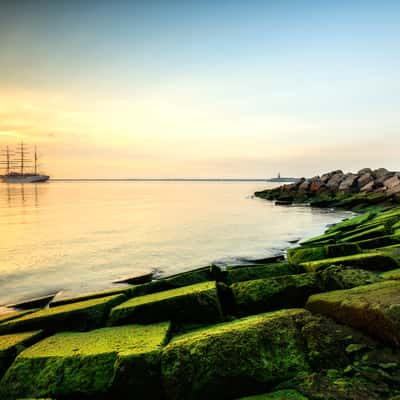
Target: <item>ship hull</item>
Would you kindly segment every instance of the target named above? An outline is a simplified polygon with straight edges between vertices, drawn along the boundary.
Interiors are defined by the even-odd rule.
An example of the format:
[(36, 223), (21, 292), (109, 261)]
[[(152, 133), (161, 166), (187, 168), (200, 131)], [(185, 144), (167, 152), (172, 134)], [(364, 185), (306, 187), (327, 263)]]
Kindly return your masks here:
[(1, 180), (6, 183), (35, 183), (44, 182), (48, 180), (50, 176), (44, 175), (37, 175), (16, 176), (3, 176), (2, 175)]

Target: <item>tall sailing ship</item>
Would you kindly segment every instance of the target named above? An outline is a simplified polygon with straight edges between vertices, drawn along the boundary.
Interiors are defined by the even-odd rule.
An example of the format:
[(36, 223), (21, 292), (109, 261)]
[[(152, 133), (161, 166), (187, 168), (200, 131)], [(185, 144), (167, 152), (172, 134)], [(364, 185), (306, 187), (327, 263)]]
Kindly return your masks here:
[(33, 165), (31, 159), (28, 158), (29, 153), (25, 144), (21, 142), (16, 152), (11, 150), (10, 150), (8, 145), (0, 154), (4, 157), (0, 162), (0, 168), (5, 170), (5, 174), (0, 176), (2, 181), (8, 183), (27, 183), (44, 182), (48, 180), (50, 176), (41, 174), (38, 171), (38, 159), (36, 145), (34, 149)]

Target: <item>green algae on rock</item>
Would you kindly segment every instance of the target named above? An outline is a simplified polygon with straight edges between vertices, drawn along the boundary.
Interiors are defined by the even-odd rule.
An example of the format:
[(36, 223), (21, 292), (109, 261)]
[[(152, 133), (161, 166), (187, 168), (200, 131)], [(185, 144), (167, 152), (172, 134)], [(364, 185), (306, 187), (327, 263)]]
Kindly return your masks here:
[(323, 314), (372, 336), (385, 342), (395, 346), (400, 346), (400, 281), (385, 281), (365, 286), (356, 287), (351, 289), (316, 294), (310, 297), (305, 307), (313, 312)]
[(131, 287), (127, 295), (129, 298), (136, 297), (159, 292), (192, 285), (198, 283), (220, 280), (222, 272), (218, 266), (212, 265), (211, 266), (203, 267), (189, 271), (184, 272), (158, 279), (154, 280), (151, 282)]
[(45, 329), (52, 332), (70, 330), (86, 330), (93, 329), (100, 326), (104, 321), (109, 310), (114, 306), (122, 302), (127, 298), (123, 295), (116, 295), (103, 298), (94, 299), (65, 305), (37, 311), (33, 313), (6, 322), (0, 325), (0, 333), (18, 332), (36, 329)]
[(54, 300), (50, 302), (49, 307), (56, 307), (69, 304), (95, 299), (107, 297), (120, 294), (125, 294), (128, 298), (133, 287), (126, 286), (121, 288), (85, 294), (78, 296), (72, 297), (68, 297), (57, 299), (57, 295)]
[(280, 308), (288, 308), (303, 307), (310, 295), (316, 293), (323, 291), (320, 282), (316, 273), (303, 273), (305, 274), (289, 275), (272, 278), (254, 280), (236, 283), (230, 286), (234, 297), (236, 311), (238, 315), (248, 315), (268, 311), (276, 310)]
[(1, 398), (10, 399), (33, 396), (39, 397), (48, 396), (59, 398), (75, 398), (96, 399), (104, 397), (111, 398), (128, 398), (132, 395), (136, 398), (161, 399), (162, 393), (160, 374), (160, 351), (167, 341), (170, 329), (170, 322), (164, 322), (159, 324), (149, 325), (128, 325), (120, 327), (105, 328), (83, 333), (59, 333), (42, 341), (22, 352), (17, 358), (6, 374), (1, 382), (0, 392)]
[(221, 307), (218, 296), (216, 282), (206, 282), (175, 289), (169, 290), (133, 298), (113, 308), (111, 311), (109, 319), (109, 325), (118, 325), (135, 322), (146, 323), (161, 321), (167, 319), (180, 322), (216, 322), (220, 321), (222, 316)]
[(298, 391), (292, 390), (281, 390), (277, 391), (260, 395), (257, 395), (240, 399), (241, 400), (308, 400), (308, 398), (304, 396), (300, 393)]
[(0, 324), (11, 320), (16, 319), (23, 316), (35, 312), (33, 311), (38, 311), (35, 309), (32, 310), (20, 311), (13, 310), (15, 311), (8, 312), (1, 315), (0, 316)]
[(324, 259), (315, 261), (306, 262), (299, 264), (308, 272), (318, 271), (332, 265), (339, 265), (348, 266), (371, 270), (382, 271), (398, 268), (399, 264), (393, 257), (379, 252), (371, 252), (369, 253), (364, 253), (348, 256)]
[(349, 243), (345, 243), (341, 244), (333, 244), (321, 246), (307, 247), (297, 247), (288, 249), (288, 261), (293, 264), (297, 265), (302, 263), (302, 262), (319, 260), (324, 258), (328, 258), (344, 256), (353, 255), (361, 252), (360, 248), (357, 244)]
[(400, 280), (400, 269), (395, 269), (393, 270), (387, 271), (380, 274), (380, 277), (386, 280)]
[(227, 270), (225, 273), (223, 281), (229, 285), (236, 282), (247, 281), (256, 279), (260, 279), (279, 276), (286, 275), (290, 275), (302, 272), (301, 268), (299, 268), (286, 262), (281, 262), (277, 263), (263, 265), (257, 265), (249, 266)]
[(17, 355), (27, 347), (39, 340), (43, 337), (43, 331), (39, 330), (40, 331), (27, 332), (14, 334), (4, 335), (0, 336), (0, 380), (3, 375), (7, 369), (12, 363)]
[(176, 337), (164, 349), (162, 353), (162, 376), (167, 400), (188, 399), (230, 399), (253, 393), (263, 393), (273, 385), (290, 378), (301, 371), (309, 370), (307, 358), (303, 348), (304, 344), (298, 324), (298, 320), (311, 316), (304, 310), (285, 310), (250, 317), (228, 323), (220, 324)]

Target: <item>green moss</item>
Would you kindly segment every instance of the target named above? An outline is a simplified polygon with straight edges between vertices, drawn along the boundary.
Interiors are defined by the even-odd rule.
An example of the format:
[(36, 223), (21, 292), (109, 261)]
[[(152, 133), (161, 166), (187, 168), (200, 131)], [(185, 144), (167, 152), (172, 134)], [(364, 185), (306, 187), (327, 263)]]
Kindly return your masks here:
[(345, 231), (352, 230), (356, 228), (370, 220), (377, 214), (373, 212), (367, 212), (365, 213), (345, 220), (341, 222), (336, 224), (327, 230), (330, 234), (331, 233), (339, 231)]
[(387, 234), (387, 230), (385, 226), (386, 225), (379, 225), (377, 227), (365, 230), (360, 231), (359, 233), (355, 233), (344, 237), (339, 240), (341, 242), (355, 242), (359, 241), (373, 238), (386, 235)]
[(322, 244), (330, 244), (335, 243), (337, 238), (341, 235), (339, 231), (332, 231), (334, 232), (329, 232), (319, 236), (311, 238), (307, 240), (301, 242), (301, 245), (306, 246)]
[(236, 398), (251, 393), (266, 391), (270, 387), (293, 376), (300, 371), (307, 371), (309, 367), (304, 349), (298, 320), (310, 316), (303, 310), (286, 310), (246, 318), (232, 322), (217, 325), (208, 329), (203, 329), (177, 337), (168, 345), (164, 349), (162, 355), (162, 375), (167, 398), (171, 400), (178, 399), (227, 399)]
[(0, 380), (3, 375), (7, 369), (12, 363), (17, 355), (28, 346), (34, 343), (39, 340), (43, 337), (43, 331), (34, 331), (32, 332), (28, 332), (16, 334), (4, 335), (0, 336)]
[(306, 261), (312, 261), (321, 259), (325, 257), (325, 250), (324, 246), (317, 246), (315, 247), (302, 247), (292, 248), (288, 249), (288, 261), (293, 264), (296, 265)]
[(230, 286), (233, 294), (238, 315), (247, 315), (284, 308), (303, 307), (310, 295), (322, 291), (322, 290), (317, 274), (313, 273), (302, 274), (263, 279), (236, 283)]
[(280, 390), (274, 392), (265, 394), (248, 397), (242, 398), (242, 400), (308, 400), (308, 398), (304, 396), (300, 393), (298, 391), (292, 390)]
[(366, 286), (362, 286), (346, 290), (342, 290), (318, 294), (311, 296), (308, 301), (306, 307), (313, 312), (320, 313), (329, 316), (342, 323), (347, 324), (372, 336), (387, 342), (396, 346), (400, 345), (400, 281), (385, 281)]
[(36, 329), (45, 329), (50, 331), (75, 330), (85, 330), (92, 329), (101, 325), (110, 309), (114, 306), (120, 303), (127, 298), (123, 295), (116, 295), (103, 298), (89, 300), (38, 311), (4, 323), (0, 325), (0, 333), (18, 332)]
[(224, 278), (224, 283), (231, 284), (237, 282), (246, 281), (255, 279), (259, 279), (278, 276), (294, 274), (300, 272), (300, 269), (286, 262), (280, 262), (282, 263), (277, 263), (265, 265), (255, 265), (246, 267), (238, 268), (226, 271)]
[(133, 325), (111, 328), (106, 328), (84, 333), (63, 333), (57, 334), (42, 341), (21, 353), (3, 378), (0, 393), (5, 398), (15, 398), (27, 396), (51, 396), (63, 398), (100, 398), (107, 394), (108, 398), (127, 398), (133, 394), (139, 398), (161, 399), (160, 363), (160, 352), (168, 337), (171, 324), (165, 322), (161, 324), (141, 326)]
[(1, 315), (0, 316), (0, 324), (11, 320), (16, 319), (23, 316), (31, 313), (37, 310), (28, 310), (26, 311), (13, 311), (5, 313)]
[(329, 244), (324, 246), (306, 247), (301, 247), (293, 248), (288, 250), (288, 261), (293, 264), (297, 265), (303, 262), (319, 260), (324, 258), (328, 258), (344, 256), (356, 254), (361, 252), (361, 250), (357, 244), (349, 243), (345, 243), (341, 244)]
[(140, 322), (145, 323), (161, 321), (167, 318), (174, 321), (185, 322), (213, 322), (221, 320), (221, 307), (219, 301), (215, 282), (207, 282), (194, 285), (133, 298), (112, 309), (109, 320), (109, 325), (118, 325), (130, 322)]
[(346, 267), (331, 266), (317, 273), (320, 280), (323, 291), (327, 291), (345, 289), (349, 289), (354, 287), (361, 286), (382, 281), (384, 279), (377, 274), (371, 271)]
[(394, 269), (396, 270), (391, 270), (380, 274), (381, 277), (386, 280), (400, 280), (400, 269)]
[(49, 307), (55, 307), (84, 301), (89, 300), (107, 297), (114, 295), (121, 294), (125, 294), (128, 298), (132, 289), (133, 288), (129, 287), (125, 287), (117, 289), (103, 291), (72, 297), (63, 298), (54, 300), (50, 302)]
[(218, 266), (213, 265), (200, 268), (194, 270), (181, 273), (153, 281), (148, 283), (134, 286), (129, 290), (128, 297), (136, 297), (159, 292), (178, 288), (204, 282), (211, 281), (220, 280), (222, 273), (221, 269)]
[(388, 246), (396, 244), (400, 244), (400, 236), (394, 235), (384, 235), (386, 236), (382, 236), (374, 238), (355, 242), (355, 244), (359, 245), (361, 249), (374, 249), (386, 246)]
[(321, 270), (331, 265), (339, 265), (355, 267), (364, 269), (382, 271), (396, 268), (399, 264), (393, 257), (377, 252), (373, 252), (369, 253), (365, 253), (342, 257), (332, 258), (308, 262), (299, 264), (306, 270), (312, 272)]

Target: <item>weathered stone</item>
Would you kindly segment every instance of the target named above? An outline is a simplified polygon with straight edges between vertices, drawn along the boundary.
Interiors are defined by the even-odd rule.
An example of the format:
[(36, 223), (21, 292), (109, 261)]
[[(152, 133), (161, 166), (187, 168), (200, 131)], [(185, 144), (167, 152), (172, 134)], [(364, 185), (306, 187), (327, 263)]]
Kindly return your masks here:
[(400, 193), (400, 184), (397, 185), (392, 187), (393, 188), (388, 189), (387, 194), (390, 195), (396, 195)]
[(119, 325), (129, 323), (148, 323), (162, 321), (166, 319), (181, 322), (216, 322), (220, 321), (222, 316), (220, 303), (218, 296), (216, 282), (206, 282), (175, 289), (156, 293), (132, 298), (116, 307), (111, 310), (109, 321), (109, 325)]
[(315, 180), (317, 181), (312, 181), (309, 188), (310, 192), (315, 193), (317, 193), (324, 189), (327, 186), (319, 180)]
[(372, 252), (370, 253), (364, 253), (353, 255), (306, 262), (299, 264), (306, 270), (311, 272), (322, 270), (332, 265), (337, 265), (353, 267), (370, 270), (383, 271), (398, 268), (399, 264), (393, 257), (379, 252)]
[(311, 296), (308, 301), (306, 307), (313, 312), (326, 315), (340, 322), (350, 326), (376, 338), (395, 346), (400, 346), (400, 281), (383, 281), (385, 282), (375, 283), (370, 285), (357, 287), (352, 289), (336, 291), (318, 294)]
[(360, 188), (360, 192), (364, 192), (367, 193), (371, 192), (375, 189), (376, 185), (374, 181), (371, 181)]
[(103, 298), (89, 300), (37, 311), (13, 320), (8, 321), (0, 325), (0, 332), (3, 333), (17, 332), (40, 329), (45, 329), (53, 332), (65, 330), (86, 330), (95, 328), (100, 326), (103, 322), (110, 309), (114, 306), (120, 303), (127, 298), (123, 295), (116, 295)]
[(311, 184), (310, 180), (306, 179), (308, 180), (303, 181), (299, 186), (298, 188), (299, 192), (303, 192), (308, 191)]
[(0, 394), (2, 399), (13, 399), (34, 396), (38, 397), (47, 396), (72, 399), (131, 398), (161, 399), (162, 395), (160, 371), (160, 353), (163, 346), (167, 341), (171, 325), (167, 322), (154, 325), (129, 325), (111, 328), (105, 328), (83, 333), (63, 333), (57, 334), (42, 341), (22, 352), (7, 372), (1, 383)]
[(19, 353), (27, 347), (31, 345), (39, 340), (43, 337), (43, 331), (39, 330), (40, 331), (27, 332), (14, 334), (4, 335), (0, 336), (0, 379)]
[(344, 178), (344, 176), (343, 172), (339, 171), (332, 175), (332, 176), (326, 184), (329, 189), (333, 191), (337, 191), (338, 190), (341, 183)]
[(358, 179), (357, 180), (357, 184), (359, 188), (361, 188), (365, 187), (365, 185), (369, 184), (369, 183), (374, 181), (374, 179), (371, 173), (367, 173), (360, 175)]
[(396, 176), (394, 176), (384, 181), (383, 184), (386, 188), (390, 190), (396, 186), (400, 185), (400, 177)]
[(236, 283), (230, 286), (234, 297), (236, 309), (236, 314), (242, 316), (280, 309), (303, 307), (310, 295), (316, 293), (323, 291), (318, 275), (314, 273), (302, 273), (304, 274), (291, 275), (272, 278), (254, 280)]
[(380, 168), (372, 171), (372, 174), (376, 179), (380, 179), (386, 176), (391, 173), (386, 169), (384, 168)]
[(301, 322), (311, 317), (303, 310), (286, 310), (254, 316), (228, 323), (221, 324), (179, 336), (171, 341), (164, 349), (162, 355), (162, 374), (167, 400), (190, 399), (233, 399), (251, 393), (261, 393), (276, 384), (292, 377), (301, 371), (309, 370), (309, 366), (307, 356), (304, 350), (304, 340), (301, 330)]
[(358, 175), (371, 174), (372, 172), (371, 168), (364, 168), (360, 170), (357, 173)]
[(348, 174), (346, 174), (344, 179), (341, 182), (339, 186), (339, 191), (344, 191), (344, 192), (352, 190), (356, 185), (356, 182), (358, 178), (358, 175), (350, 173)]

